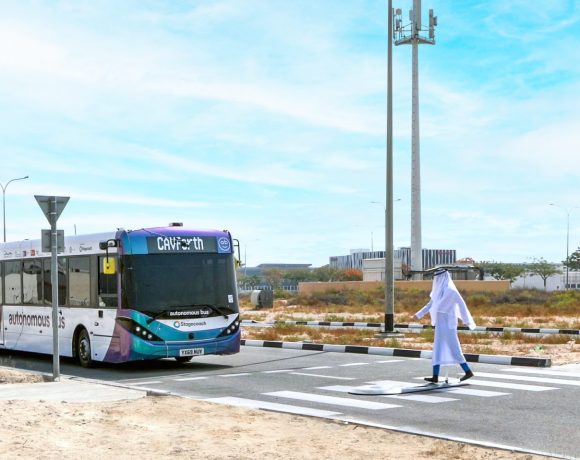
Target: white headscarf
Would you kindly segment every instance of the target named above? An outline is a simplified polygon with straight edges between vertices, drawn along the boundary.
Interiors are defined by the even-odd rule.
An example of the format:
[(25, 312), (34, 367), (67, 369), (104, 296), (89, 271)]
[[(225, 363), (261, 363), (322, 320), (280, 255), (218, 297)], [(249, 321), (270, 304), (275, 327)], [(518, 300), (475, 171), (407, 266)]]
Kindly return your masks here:
[(430, 313), (432, 324), (436, 326), (437, 313), (443, 313), (448, 315), (450, 321), (456, 322), (458, 318), (467, 326), (472, 330), (476, 327), (475, 323), (468, 309), (466, 304), (450, 276), (448, 271), (446, 271), (434, 276), (433, 281), (432, 290), (430, 294), (431, 300), (416, 316), (421, 317), (428, 312)]

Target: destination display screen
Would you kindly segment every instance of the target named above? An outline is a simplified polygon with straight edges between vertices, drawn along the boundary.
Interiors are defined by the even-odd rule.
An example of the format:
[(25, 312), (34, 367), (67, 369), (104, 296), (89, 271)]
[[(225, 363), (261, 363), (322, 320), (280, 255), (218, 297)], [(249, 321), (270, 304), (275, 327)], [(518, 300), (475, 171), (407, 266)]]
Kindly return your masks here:
[(156, 236), (154, 237), (147, 237), (147, 246), (149, 254), (171, 253), (231, 253), (231, 246), (229, 238), (225, 237), (203, 236)]

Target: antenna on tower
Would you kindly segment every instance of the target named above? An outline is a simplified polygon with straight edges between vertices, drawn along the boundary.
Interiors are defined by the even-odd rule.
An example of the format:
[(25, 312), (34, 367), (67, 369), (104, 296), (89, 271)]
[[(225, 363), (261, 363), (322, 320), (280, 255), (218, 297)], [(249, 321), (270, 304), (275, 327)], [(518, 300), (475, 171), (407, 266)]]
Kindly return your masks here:
[[(413, 9), (409, 10), (409, 23), (404, 24), (403, 21), (401, 8), (394, 9), (393, 33), (394, 45), (412, 44), (415, 39), (419, 44), (435, 44), (435, 28), (437, 25), (437, 16), (434, 16), (434, 10), (429, 8), (429, 24), (428, 28), (423, 28), (421, 20), (421, 0), (413, 0)], [(421, 36), (421, 32), (429, 34), (425, 36)]]

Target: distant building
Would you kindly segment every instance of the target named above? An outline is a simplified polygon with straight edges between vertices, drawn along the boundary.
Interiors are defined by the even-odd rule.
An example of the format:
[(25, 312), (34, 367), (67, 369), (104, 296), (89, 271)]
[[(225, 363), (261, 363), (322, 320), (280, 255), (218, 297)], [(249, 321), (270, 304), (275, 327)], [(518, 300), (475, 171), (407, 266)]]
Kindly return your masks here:
[[(551, 291), (571, 289), (580, 290), (580, 271), (569, 271), (568, 276), (568, 287), (566, 287), (566, 268), (563, 264), (556, 267), (560, 270), (560, 273), (551, 276), (546, 279), (546, 290)], [(539, 289), (544, 290), (544, 281), (539, 275), (531, 274), (527, 272), (517, 278), (511, 285), (512, 288)]]
[[(338, 256), (331, 256), (329, 260), (330, 267), (342, 269), (353, 268), (363, 270), (363, 260), (370, 259), (385, 259), (385, 251), (377, 251), (351, 250), (350, 255)], [(428, 269), (437, 265), (448, 264), (452, 264), (456, 262), (456, 250), (446, 249), (422, 249), (423, 263), (423, 269)], [(394, 261), (400, 260), (401, 267), (410, 267), (411, 250), (410, 247), (403, 247), (393, 251)]]
[[(377, 259), (364, 259), (362, 263), (363, 281), (384, 281), (385, 277), (385, 257)], [(402, 263), (401, 259), (395, 259), (393, 265), (393, 271), (394, 279), (399, 280), (405, 279), (402, 272)]]

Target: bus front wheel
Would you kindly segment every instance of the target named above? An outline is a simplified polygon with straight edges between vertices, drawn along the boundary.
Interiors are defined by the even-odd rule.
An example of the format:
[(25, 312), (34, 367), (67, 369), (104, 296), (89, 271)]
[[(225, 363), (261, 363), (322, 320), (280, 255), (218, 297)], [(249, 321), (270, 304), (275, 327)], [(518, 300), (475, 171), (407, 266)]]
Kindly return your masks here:
[(79, 334), (77, 342), (77, 348), (76, 352), (78, 361), (81, 366), (87, 368), (92, 366), (93, 362), (91, 356), (91, 349), (90, 338), (88, 333), (86, 329), (82, 329)]

